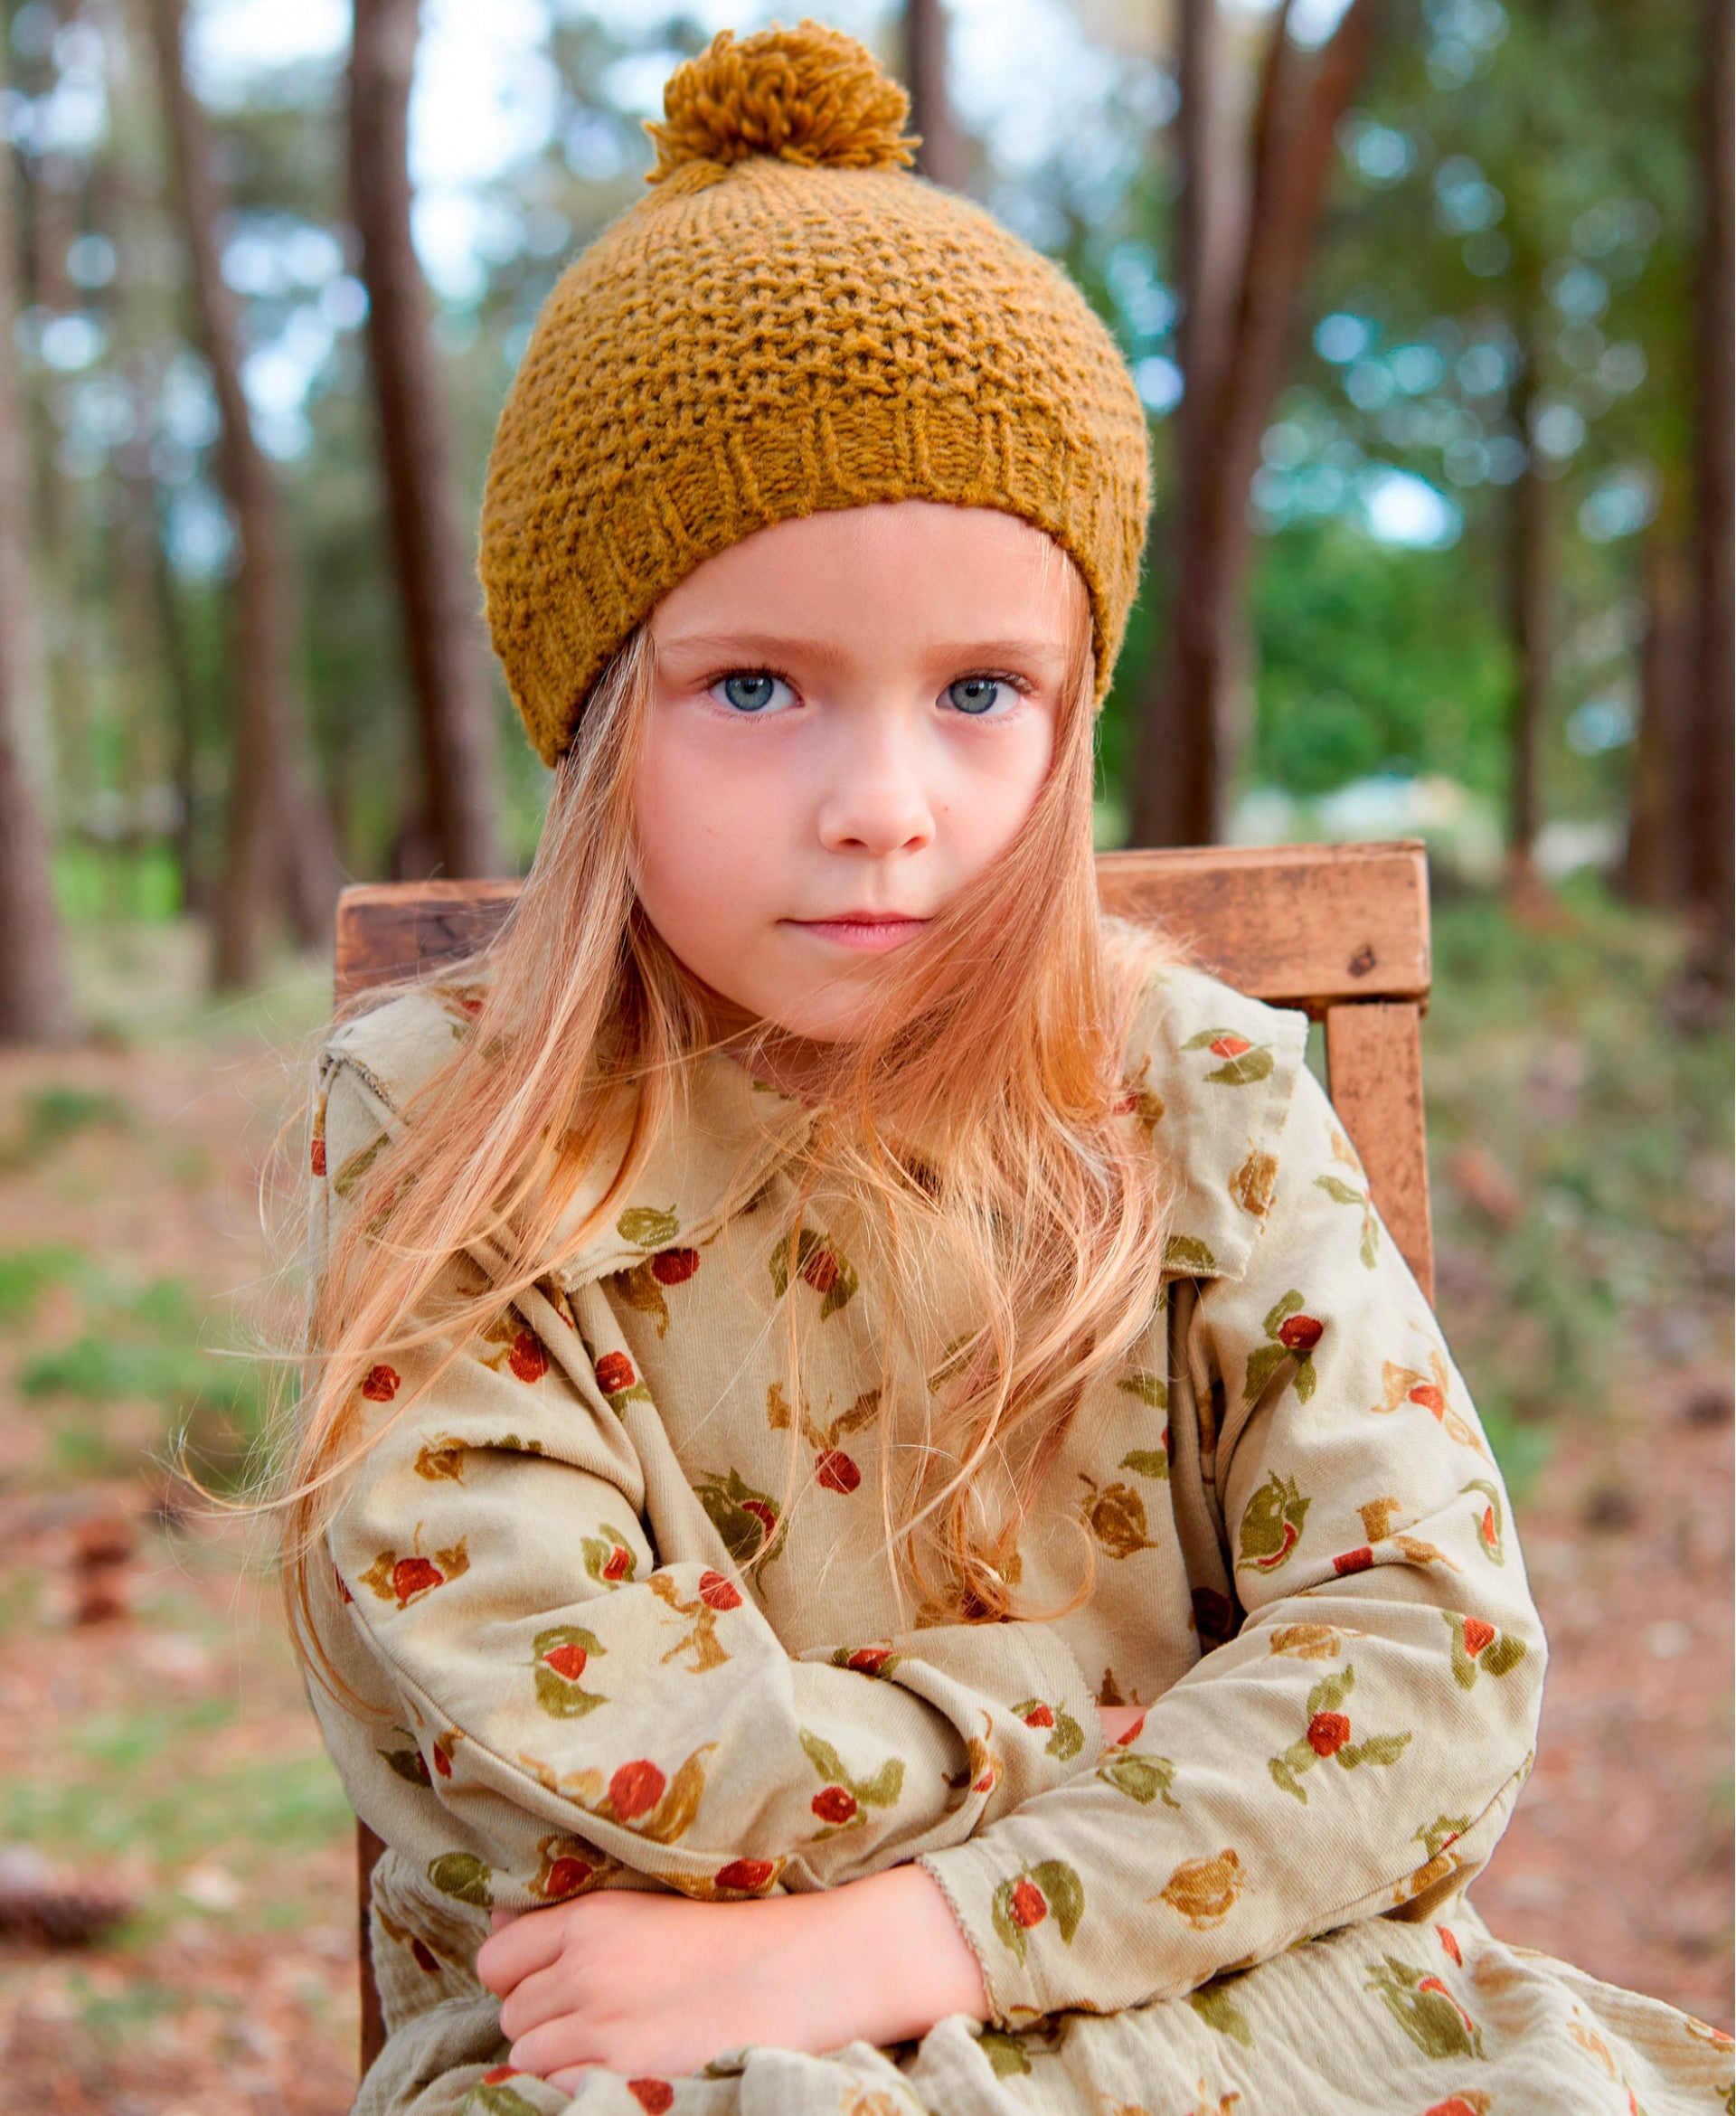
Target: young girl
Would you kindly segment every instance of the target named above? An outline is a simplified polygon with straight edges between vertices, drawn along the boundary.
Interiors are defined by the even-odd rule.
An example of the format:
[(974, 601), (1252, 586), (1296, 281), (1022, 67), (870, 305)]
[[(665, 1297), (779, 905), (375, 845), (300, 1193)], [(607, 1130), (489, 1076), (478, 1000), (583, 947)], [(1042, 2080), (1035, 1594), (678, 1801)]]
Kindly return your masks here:
[(1679, 2014), (1495, 1941), (1465, 1899), (1530, 1769), (1544, 1652), (1496, 1469), (1424, 1299), (1379, 1223), (1354, 1152), (1303, 1062), (1304, 1017), (1256, 1004), (1097, 913), (1090, 837), (1093, 728), (1134, 589), (1147, 510), (1145, 417), (1113, 344), (1065, 279), (974, 207), (909, 175), (904, 96), (850, 39), (808, 25), (715, 44), (670, 81), (651, 193), (571, 269), (547, 304), (496, 434), (482, 535), (488, 614), (516, 701), (557, 781), (539, 859), (503, 936), (462, 971), (353, 1015), (328, 1044), (313, 1126), (314, 1345), (288, 1489), (296, 1609), (316, 1711), (357, 1810), (389, 1846), (373, 1878), (373, 1953), (391, 2036), (356, 2107), (373, 2111), (1115, 2112), (1378, 2111), (1401, 2116), (1731, 2109), (1725, 2039)]

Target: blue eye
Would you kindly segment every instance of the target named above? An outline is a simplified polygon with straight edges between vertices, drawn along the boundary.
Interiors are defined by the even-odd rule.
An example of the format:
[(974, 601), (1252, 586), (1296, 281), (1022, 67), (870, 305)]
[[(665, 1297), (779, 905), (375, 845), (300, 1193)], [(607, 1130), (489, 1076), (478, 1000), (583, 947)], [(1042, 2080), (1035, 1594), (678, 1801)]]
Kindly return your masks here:
[(779, 701), (779, 693), (787, 700), (792, 695), (788, 685), (782, 679), (765, 672), (736, 672), (720, 679), (712, 685), (712, 694), (736, 711), (745, 714), (758, 714)]
[(1012, 687), (1005, 679), (984, 675), (976, 675), (954, 681), (948, 688), (947, 698), (957, 710), (973, 716), (983, 716), (1001, 702), (1001, 694), (1011, 691)]

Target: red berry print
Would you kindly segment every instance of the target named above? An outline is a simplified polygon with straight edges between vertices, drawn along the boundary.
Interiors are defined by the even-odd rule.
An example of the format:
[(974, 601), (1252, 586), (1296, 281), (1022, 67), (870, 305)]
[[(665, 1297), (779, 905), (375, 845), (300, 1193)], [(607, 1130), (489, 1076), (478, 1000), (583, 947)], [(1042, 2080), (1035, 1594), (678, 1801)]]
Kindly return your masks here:
[(1425, 2116), (1479, 2116), (1477, 2110), (1462, 2097), (1455, 2096), (1435, 2105), (1425, 2112)]
[(1222, 1059), (1227, 1059), (1241, 1055), (1252, 1047), (1248, 1040), (1233, 1034), (1227, 1034), (1213, 1040), (1209, 1046), (1212, 1054)]
[(741, 1607), (742, 1598), (739, 1589), (726, 1577), (714, 1570), (708, 1569), (702, 1574), (698, 1585), (699, 1597), (712, 1610), (726, 1611)]
[(1463, 1964), (1462, 1953), (1456, 1937), (1449, 1929), (1444, 1926), (1437, 1926), (1436, 1931), (1444, 1950), (1456, 1965), (1462, 1968)]
[(622, 1352), (609, 1352), (596, 1363), (595, 1372), (599, 1386), (607, 1396), (632, 1388), (636, 1382), (636, 1373), (630, 1358)]
[(1052, 1727), (1054, 1724), (1054, 1713), (1047, 1705), (1039, 1703), (1031, 1711), (1024, 1715), (1024, 1724), (1029, 1726), (1042, 1728)]
[(696, 1273), (700, 1264), (700, 1254), (696, 1249), (677, 1247), (658, 1252), (649, 1260), (652, 1275), (660, 1285), (669, 1287), (684, 1283)]
[(865, 1647), (857, 1649), (850, 1655), (846, 1665), (852, 1670), (870, 1676), (879, 1676), (891, 1656), (890, 1648)]
[(1373, 1563), (1373, 1549), (1365, 1544), (1357, 1549), (1336, 1555), (1333, 1561), (1335, 1572), (1341, 1576), (1361, 1572), (1371, 1568)]
[(311, 1145), (311, 1171), (314, 1176), (324, 1176), (326, 1173), (326, 1142), (323, 1137), (313, 1138)]
[(836, 1285), (841, 1275), (841, 1264), (836, 1253), (830, 1249), (822, 1247), (815, 1250), (802, 1269), (801, 1277), (813, 1289), (823, 1295), (830, 1293)]
[(577, 1681), (585, 1669), (588, 1658), (587, 1649), (575, 1641), (569, 1641), (552, 1648), (543, 1656), (544, 1662), (553, 1672), (566, 1680)]
[(1281, 1324), (1278, 1333), (1278, 1341), (1288, 1349), (1294, 1352), (1309, 1352), (1316, 1346), (1324, 1334), (1325, 1326), (1320, 1320), (1306, 1314), (1299, 1313), (1289, 1318)]
[(854, 1492), (861, 1483), (861, 1471), (854, 1460), (846, 1453), (837, 1448), (822, 1450), (816, 1460), (816, 1481), (830, 1490), (843, 1494)]
[(1464, 1640), (1466, 1652), (1471, 1659), (1476, 1659), (1495, 1637), (1495, 1629), (1485, 1620), (1474, 1618), (1466, 1618), (1464, 1625)]
[(413, 1596), (444, 1583), (445, 1576), (430, 1560), (418, 1555), (398, 1560), (392, 1572), (392, 1588), (401, 1608), (405, 1606)]
[(623, 1546), (618, 1544), (612, 1547), (609, 1557), (602, 1568), (602, 1578), (607, 1581), (618, 1581), (625, 1577), (632, 1563), (631, 1554)]
[(1433, 1383), (1419, 1383), (1410, 1390), (1408, 1400), (1422, 1406), (1439, 1418), (1445, 1410), (1445, 1398), (1441, 1390)]
[(992, 1790), (996, 1780), (996, 1767), (991, 1761), (982, 1776), (973, 1784), (972, 1790), (986, 1793)]
[(514, 1376), (524, 1383), (535, 1383), (549, 1372), (550, 1362), (546, 1350), (534, 1334), (527, 1329), (516, 1333), (508, 1355), (508, 1363)]
[(376, 1364), (370, 1369), (362, 1384), (362, 1393), (366, 1400), (376, 1403), (386, 1403), (393, 1399), (401, 1384), (401, 1376), (390, 1365)]
[(766, 1539), (769, 1539), (776, 1530), (777, 1521), (775, 1508), (767, 1501), (747, 1497), (740, 1502), (742, 1510), (760, 1521)]
[(627, 2090), (649, 2116), (662, 2116), (673, 2105), (674, 2092), (672, 2084), (665, 2079), (648, 2077), (627, 2081)]
[(1333, 1756), (1349, 1741), (1352, 1724), (1346, 1715), (1330, 1712), (1320, 1712), (1314, 1715), (1307, 1731), (1307, 1741), (1316, 1755), (1325, 1760)]
[(507, 2064), (494, 2068), (483, 2074), (480, 2083), (488, 2084), (498, 2084), (518, 2076), (528, 2076), (516, 2068)]
[(595, 1869), (585, 1860), (571, 1856), (563, 1856), (552, 1861), (543, 1888), (544, 1894), (552, 1900), (569, 1896), (578, 1892), (591, 1876)]
[(716, 1885), (721, 1888), (751, 1893), (762, 1888), (770, 1878), (774, 1870), (772, 1862), (756, 1858), (739, 1858), (727, 1863), (715, 1876)]
[(448, 1753), (438, 1742), (433, 1744), (431, 1752), (434, 1770), (439, 1776), (449, 1780), (452, 1776), (452, 1768)]
[(856, 1798), (844, 1787), (831, 1784), (814, 1797), (811, 1802), (812, 1811), (824, 1821), (833, 1825), (842, 1825), (852, 1819), (859, 1810)]
[(1049, 1904), (1041, 1889), (1029, 1878), (1019, 1880), (1011, 1894), (1009, 1905), (1011, 1916), (1022, 1928), (1030, 1929), (1041, 1922), (1048, 1915)]
[(631, 1820), (652, 1809), (664, 1794), (666, 1782), (664, 1773), (656, 1764), (646, 1760), (637, 1760), (622, 1766), (614, 1772), (609, 1784), (609, 1797), (618, 1818), (624, 1821)]
[(412, 1936), (411, 1951), (419, 1968), (428, 1974), (439, 1974), (440, 1967), (439, 1960), (420, 1938)]
[(1499, 1542), (1493, 1506), (1486, 1507), (1481, 1524), (1481, 1533), (1484, 1542), (1492, 1548)]
[(339, 1571), (335, 1566), (334, 1573), (343, 1601), (353, 1604), (354, 1598)]

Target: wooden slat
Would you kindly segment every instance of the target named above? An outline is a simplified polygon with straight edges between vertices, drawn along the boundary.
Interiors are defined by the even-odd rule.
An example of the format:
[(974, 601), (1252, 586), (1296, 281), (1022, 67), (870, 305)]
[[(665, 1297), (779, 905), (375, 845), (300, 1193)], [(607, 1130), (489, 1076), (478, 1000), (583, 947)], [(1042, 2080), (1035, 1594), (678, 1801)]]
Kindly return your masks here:
[(1238, 989), (1271, 1003), (1302, 1006), (1317, 1017), (1337, 998), (1426, 1000), (1430, 978), (1426, 856), (1420, 841), (1340, 846), (1217, 847), (1110, 853), (1098, 856), (1099, 892), (1106, 908), (1123, 916), (1160, 921), (1172, 935), (1195, 948), (1199, 960)]
[(339, 1002), (373, 985), (411, 975), (476, 950), (495, 934), (521, 890), (517, 881), (476, 880), (355, 885), (343, 890), (337, 909), (335, 936), (335, 990)]
[[(1302, 1006), (1318, 1018), (1335, 998), (1426, 1000), (1430, 980), (1426, 860), (1420, 842), (1365, 845), (1206, 848), (1109, 853), (1098, 857), (1099, 889), (1106, 908), (1122, 916), (1157, 921), (1195, 949), (1202, 964), (1249, 995), (1277, 1004)], [(366, 885), (345, 890), (338, 908), (338, 996), (465, 954), (493, 936), (520, 886), (513, 882), (448, 882)]]
[(1392, 1235), (1430, 1302), (1433, 1299), (1432, 1248), (1420, 1043), (1420, 1009), (1414, 1003), (1362, 1002), (1332, 1006), (1326, 1014), (1326, 1040), (1329, 1092), (1367, 1172), (1372, 1195)]
[(373, 1972), (370, 1914), (371, 1902), (371, 1876), (374, 1865), (385, 1847), (382, 1840), (360, 1819), (356, 1825), (359, 1990), (360, 1994), (360, 2070), (363, 2078), (384, 2045), (386, 2033), (382, 2009)]

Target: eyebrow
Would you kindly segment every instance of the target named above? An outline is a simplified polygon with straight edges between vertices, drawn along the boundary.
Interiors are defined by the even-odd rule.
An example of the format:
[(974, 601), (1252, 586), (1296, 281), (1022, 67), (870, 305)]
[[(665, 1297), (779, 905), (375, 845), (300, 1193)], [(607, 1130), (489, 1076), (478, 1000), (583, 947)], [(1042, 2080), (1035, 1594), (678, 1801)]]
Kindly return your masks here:
[[(806, 637), (786, 638), (766, 632), (679, 633), (663, 644), (663, 650), (722, 661), (733, 658), (746, 666), (761, 658), (769, 662), (798, 658), (827, 669), (844, 666), (850, 657), (828, 641)], [(1026, 638), (1003, 637), (938, 643), (932, 650), (934, 658), (962, 664), (1027, 664), (1061, 666), (1068, 654), (1064, 643)]]

